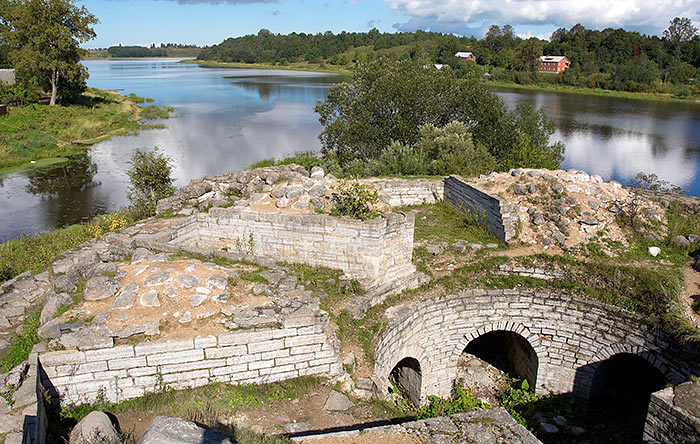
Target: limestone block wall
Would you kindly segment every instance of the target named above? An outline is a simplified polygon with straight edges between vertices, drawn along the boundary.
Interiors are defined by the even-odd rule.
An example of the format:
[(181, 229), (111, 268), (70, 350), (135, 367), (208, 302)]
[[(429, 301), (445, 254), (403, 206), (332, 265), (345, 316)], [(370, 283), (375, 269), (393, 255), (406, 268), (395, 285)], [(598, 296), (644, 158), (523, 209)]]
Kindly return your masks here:
[(360, 182), (371, 184), (379, 191), (380, 200), (393, 207), (408, 205), (432, 204), (444, 198), (444, 191), (443, 180), (423, 179), (413, 179), (409, 180), (401, 179), (365, 179)]
[(700, 401), (700, 384), (696, 382), (688, 382), (675, 387), (669, 387), (652, 394), (647, 416), (644, 432), (644, 443), (674, 444), (695, 443), (700, 442), (700, 419), (699, 415)]
[(176, 389), (201, 386), (217, 381), (235, 384), (262, 384), (309, 375), (335, 376), (342, 371), (342, 361), (335, 335), (327, 322), (321, 323), (313, 316), (289, 317), (280, 328), (270, 328), (224, 332), (211, 336), (118, 346), (102, 349), (58, 351), (41, 353), (39, 359), (45, 372), (44, 386), (52, 386), (65, 404), (76, 404), (94, 401), (100, 393), (113, 402), (142, 396), (146, 393), (169, 387)]
[[(573, 296), (524, 290), (472, 290), (390, 309), (387, 314), (390, 320), (375, 348), (375, 376), (388, 385), (390, 373), (396, 364), (408, 357), (418, 360), (422, 374), (421, 401), (425, 401), (429, 395), (449, 396), (457, 373), (456, 365), (459, 357), (471, 340), (493, 331), (506, 331), (519, 334), (530, 344), (537, 357), (535, 389), (538, 393), (560, 392), (573, 392), (585, 400), (589, 397), (594, 374), (601, 362), (618, 353), (631, 353), (644, 358), (661, 371), (669, 382), (676, 384), (686, 381), (691, 374), (699, 374), (700, 364), (697, 354), (654, 325), (627, 311), (595, 301)], [(527, 361), (515, 365), (528, 366)]]
[(301, 214), (259, 213), (246, 208), (213, 208), (206, 214), (194, 215), (171, 234), (170, 243), (178, 245), (189, 244), (201, 248), (230, 251), (271, 258), (278, 261), (315, 265), (343, 270), (348, 277), (356, 279), (369, 288), (404, 278), (415, 273), (415, 267), (412, 263), (414, 213), (402, 214), (390, 213), (374, 219), (365, 221), (334, 217), (323, 214)]
[(491, 233), (506, 244), (517, 235), (517, 209), (500, 198), (483, 191), (468, 183), (458, 175), (452, 175), (444, 179), (444, 201), (466, 212), (474, 213), (479, 216), (480, 223)]

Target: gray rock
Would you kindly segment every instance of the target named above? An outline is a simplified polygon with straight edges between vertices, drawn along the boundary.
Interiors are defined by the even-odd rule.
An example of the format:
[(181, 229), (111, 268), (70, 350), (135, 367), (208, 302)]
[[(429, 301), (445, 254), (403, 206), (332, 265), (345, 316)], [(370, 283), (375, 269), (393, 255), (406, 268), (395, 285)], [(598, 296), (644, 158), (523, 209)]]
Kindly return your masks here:
[(189, 301), (192, 306), (196, 307), (202, 304), (207, 299), (207, 295), (196, 294), (194, 294), (187, 297)]
[(95, 316), (92, 322), (92, 324), (97, 325), (105, 325), (107, 320), (110, 318), (110, 314), (106, 312), (101, 312), (96, 315)]
[(178, 293), (176, 289), (172, 287), (167, 287), (169, 288), (165, 289), (164, 294), (169, 298), (173, 298), (177, 297)]
[(40, 338), (47, 339), (58, 339), (61, 335), (60, 325), (59, 320), (55, 319), (50, 321), (38, 328), (37, 334)]
[(47, 298), (46, 302), (41, 312), (40, 317), (40, 324), (42, 325), (54, 318), (58, 312), (61, 307), (69, 306), (73, 302), (73, 298), (66, 293), (57, 294), (50, 292), (51, 293)]
[(131, 259), (131, 263), (133, 264), (147, 259), (152, 253), (148, 250), (140, 247), (135, 249), (132, 255)]
[(155, 290), (149, 290), (142, 294), (141, 295), (140, 300), (140, 304), (145, 307), (156, 307), (160, 306), (160, 302), (158, 296), (158, 292)]
[(488, 249), (494, 249), (498, 248), (498, 245), (499, 244), (491, 242), (493, 243), (487, 243), (485, 247)]
[(427, 245), (426, 250), (429, 254), (438, 255), (442, 254), (444, 250), (444, 248), (440, 245)]
[(98, 411), (93, 411), (80, 421), (72, 430), (70, 436), (69, 444), (117, 444), (122, 442), (121, 437), (112, 424), (110, 419), (104, 412)]
[(79, 273), (75, 270), (71, 270), (65, 274), (57, 277), (54, 281), (53, 286), (55, 291), (59, 293), (64, 292), (69, 293), (73, 293), (76, 289), (76, 283), (80, 277)]
[(235, 440), (217, 431), (203, 428), (192, 422), (186, 421), (182, 419), (159, 416), (155, 418), (152, 423), (139, 440), (137, 444), (234, 444)]
[(223, 293), (213, 297), (214, 302), (225, 303), (230, 299), (231, 295), (227, 293)]
[(573, 435), (575, 436), (579, 436), (585, 433), (587, 431), (583, 428), (578, 426), (571, 426), (570, 430)]
[(566, 215), (568, 213), (569, 209), (569, 208), (563, 205), (559, 205), (555, 208), (557, 212), (558, 213), (562, 215)]
[(690, 245), (690, 241), (686, 238), (683, 236), (678, 235), (680, 236), (676, 236), (671, 239), (671, 243), (678, 247), (680, 247), (684, 248), (689, 246)]
[(249, 203), (253, 205), (254, 205), (260, 202), (266, 197), (269, 195), (262, 193), (254, 193), (249, 199)]
[(291, 202), (289, 198), (284, 197), (279, 199), (276, 202), (276, 206), (279, 208), (286, 208), (290, 206), (291, 204)]
[(106, 299), (112, 296), (121, 288), (121, 284), (113, 278), (105, 276), (98, 276), (90, 279), (86, 282), (84, 292), (84, 299), (87, 301), (94, 301)]
[(0, 434), (5, 434), (11, 432), (21, 432), (23, 429), (24, 415), (18, 414), (4, 414), (0, 416)]
[(152, 254), (148, 256), (147, 260), (151, 262), (167, 262), (171, 260), (171, 259), (167, 254), (163, 253), (158, 253), (160, 254)]
[(317, 180), (319, 179), (323, 179), (325, 173), (323, 168), (319, 166), (313, 166), (311, 170), (310, 177)]
[(598, 225), (599, 223), (595, 218), (591, 217), (583, 217), (579, 222), (583, 225)]
[(292, 199), (296, 199), (302, 196), (306, 193), (306, 191), (303, 187), (299, 186), (288, 186), (286, 189), (285, 194), (286, 198), (291, 200)]
[(692, 244), (700, 243), (700, 236), (693, 234), (689, 234), (688, 237), (689, 242)]
[(135, 303), (137, 298), (137, 294), (133, 292), (129, 291), (122, 291), (120, 295), (115, 298), (111, 305), (111, 308), (116, 309), (128, 309), (132, 307)]
[(587, 203), (590, 208), (595, 211), (599, 209), (600, 205), (599, 203), (593, 200), (589, 200)]
[(315, 197), (320, 197), (325, 195), (327, 190), (325, 186), (320, 184), (318, 184), (311, 187), (308, 192), (310, 196)]
[(321, 209), (321, 210), (325, 208), (327, 204), (326, 199), (317, 197), (316, 198), (312, 198), (310, 201), (313, 206), (317, 209)]
[(113, 315), (113, 320), (117, 322), (125, 322), (129, 320), (127, 313), (118, 313)]
[(283, 429), (288, 433), (296, 433), (305, 432), (309, 430), (309, 428), (307, 424), (303, 422), (292, 422), (294, 423), (290, 423), (283, 425)]
[(453, 252), (454, 251), (457, 253), (462, 253), (466, 252), (467, 248), (467, 247), (464, 243), (458, 242), (457, 242), (452, 245)]
[(554, 193), (561, 194), (564, 190), (563, 186), (560, 183), (556, 183), (552, 185), (552, 190)]
[(182, 287), (187, 288), (193, 288), (199, 285), (199, 281), (197, 277), (191, 274), (187, 273), (186, 273), (177, 278), (178, 282)]
[(567, 419), (562, 416), (556, 416), (552, 418), (552, 420), (556, 426), (565, 427), (567, 424)]
[(536, 191), (536, 186), (532, 183), (528, 185), (527, 190), (529, 194), (534, 194)]
[(212, 275), (207, 281), (207, 286), (211, 288), (216, 288), (220, 290), (224, 290), (228, 287), (228, 282), (227, 277), (220, 275)]
[(298, 210), (307, 210), (309, 207), (309, 202), (300, 200), (300, 201), (295, 202), (292, 206), (293, 209)]
[(285, 187), (278, 187), (276, 188), (275, 188), (271, 191), (270, 196), (276, 199), (278, 199), (284, 197), (286, 193)]
[(532, 215), (537, 211), (537, 207), (533, 206), (527, 209), (527, 213), (530, 215)]
[(122, 291), (137, 292), (138, 292), (140, 288), (140, 284), (138, 282), (134, 282), (124, 287)]
[(534, 225), (539, 226), (543, 224), (544, 224), (545, 220), (543, 215), (540, 213), (534, 213), (531, 218), (531, 221)]
[(543, 431), (547, 433), (554, 434), (559, 432), (559, 430), (555, 425), (544, 422), (540, 423), (540, 426)]
[(517, 177), (521, 176), (522, 175), (524, 171), (522, 168), (520, 168), (513, 170), (511, 173), (512, 176)]
[(349, 400), (347, 396), (339, 392), (332, 390), (324, 406), (325, 409), (329, 411), (345, 411), (349, 409), (355, 405)]
[(144, 285), (148, 287), (162, 285), (171, 281), (172, 277), (171, 273), (166, 271), (155, 273), (145, 278)]
[(531, 177), (536, 178), (543, 176), (543, 174), (541, 171), (535, 170), (531, 170), (527, 172), (527, 175)]
[(558, 244), (562, 245), (565, 243), (566, 239), (566, 238), (563, 234), (559, 233), (554, 233), (553, 237)]
[(574, 193), (580, 193), (584, 191), (577, 185), (567, 185), (565, 188), (567, 192)]
[(483, 247), (482, 244), (478, 243), (470, 243), (469, 246), (470, 250), (475, 253), (476, 252), (480, 251)]
[(11, 324), (8, 319), (5, 315), (0, 314), (0, 329), (4, 329), (12, 327), (11, 326)]
[(5, 439), (4, 444), (23, 444), (23, 433), (21, 432), (11, 432), (6, 435)]
[(522, 185), (518, 184), (514, 184), (513, 187), (513, 192), (517, 195), (524, 195), (528, 194), (528, 192), (527, 188)]
[(269, 287), (265, 285), (255, 285), (253, 288), (253, 294), (255, 295), (259, 295), (265, 293), (269, 290)]

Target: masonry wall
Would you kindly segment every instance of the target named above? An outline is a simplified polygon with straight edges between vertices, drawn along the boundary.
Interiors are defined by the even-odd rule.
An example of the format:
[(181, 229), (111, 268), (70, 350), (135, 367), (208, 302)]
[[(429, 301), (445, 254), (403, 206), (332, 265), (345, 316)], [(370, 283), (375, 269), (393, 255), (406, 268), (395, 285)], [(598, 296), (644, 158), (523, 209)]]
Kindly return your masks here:
[(343, 270), (348, 276), (359, 281), (368, 288), (403, 278), (416, 272), (412, 262), (414, 214), (400, 214), (390, 213), (368, 221), (362, 221), (319, 214), (298, 214), (258, 213), (248, 209), (226, 208), (213, 208), (206, 214), (199, 214), (191, 218), (190, 223), (182, 225), (172, 236), (171, 244), (193, 244), (201, 248), (231, 251), (272, 258), (279, 261), (310, 264)]
[(379, 192), (380, 200), (393, 207), (409, 205), (413, 205), (432, 204), (444, 198), (444, 188), (442, 180), (420, 179), (407, 180), (397, 179), (365, 179), (360, 182), (372, 184)]
[(375, 375), (386, 385), (392, 369), (404, 358), (411, 357), (419, 361), (422, 372), (421, 400), (425, 401), (429, 395), (448, 396), (457, 374), (456, 366), (458, 358), (470, 341), (492, 331), (510, 331), (518, 334), (528, 341), (537, 355), (537, 366), (535, 390), (539, 393), (557, 392), (573, 392), (585, 400), (589, 396), (594, 373), (602, 361), (618, 353), (631, 353), (643, 357), (662, 372), (670, 383), (676, 384), (686, 381), (690, 374), (700, 374), (700, 360), (698, 354), (640, 317), (621, 309), (579, 297), (522, 290), (472, 290), (392, 309), (388, 313), (390, 322), (375, 348)]
[[(685, 388), (689, 385), (699, 383), (689, 382), (676, 387), (669, 387), (652, 394), (647, 416), (644, 432), (644, 443), (677, 444), (696, 443), (700, 442), (700, 418), (675, 403), (675, 391)], [(697, 409), (699, 400), (695, 399), (695, 409)]]
[(92, 403), (101, 393), (112, 402), (138, 397), (168, 386), (176, 389), (201, 386), (217, 381), (235, 384), (262, 384), (309, 375), (333, 376), (341, 372), (341, 360), (337, 340), (328, 323), (320, 324), (313, 316), (289, 318), (281, 328), (272, 328), (224, 332), (211, 336), (118, 346), (92, 350), (57, 351), (40, 354), (40, 359), (46, 374), (45, 385), (54, 387), (64, 404)]
[(452, 175), (444, 179), (444, 201), (449, 204), (467, 212), (476, 214), (479, 218), (480, 223), (491, 233), (506, 244), (517, 235), (517, 209), (498, 197), (489, 194), (468, 183), (458, 175)]

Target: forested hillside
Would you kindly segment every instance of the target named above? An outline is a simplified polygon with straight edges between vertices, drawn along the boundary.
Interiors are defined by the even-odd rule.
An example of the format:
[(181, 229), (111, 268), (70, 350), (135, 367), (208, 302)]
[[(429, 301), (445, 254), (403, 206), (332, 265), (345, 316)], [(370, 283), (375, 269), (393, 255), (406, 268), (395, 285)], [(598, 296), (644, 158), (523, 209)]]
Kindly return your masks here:
[[(525, 84), (542, 83), (630, 91), (671, 92), (682, 95), (700, 93), (696, 85), (700, 63), (700, 38), (689, 19), (674, 19), (662, 37), (645, 35), (620, 29), (589, 30), (581, 25), (556, 30), (549, 41), (536, 38), (523, 39), (515, 35), (512, 26), (491, 26), (484, 39), (419, 31), (412, 33), (380, 33), (376, 28), (366, 33), (312, 34), (294, 33), (287, 35), (274, 34), (264, 29), (255, 35), (227, 39), (222, 43), (203, 50), (199, 56), (200, 60), (229, 62), (285, 64), (304, 61), (321, 65), (353, 65), (382, 55), (397, 59), (409, 59), (421, 62), (446, 64), (461, 71), (476, 70), (482, 74), (489, 73), (491, 80)], [(571, 62), (571, 67), (564, 73), (559, 75), (538, 73), (538, 58), (543, 55), (566, 55)], [(472, 51), (477, 58), (476, 64), (463, 61), (453, 56), (458, 51)]]

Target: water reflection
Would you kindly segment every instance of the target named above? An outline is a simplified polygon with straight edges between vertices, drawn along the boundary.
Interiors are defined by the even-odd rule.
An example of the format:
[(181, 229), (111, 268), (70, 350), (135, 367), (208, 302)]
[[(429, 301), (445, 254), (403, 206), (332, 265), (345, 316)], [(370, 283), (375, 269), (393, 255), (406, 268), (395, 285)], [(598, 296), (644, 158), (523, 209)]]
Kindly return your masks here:
[(93, 180), (97, 170), (97, 165), (86, 155), (82, 155), (71, 158), (58, 166), (40, 168), (27, 173), (28, 183), (25, 188), (29, 193), (47, 198), (60, 193), (79, 193), (101, 185)]
[(535, 92), (520, 90), (498, 89), (497, 93), (511, 108), (522, 102), (528, 102), (545, 111), (556, 123), (555, 139), (564, 141), (566, 148), (565, 168), (579, 168), (606, 178), (627, 182), (634, 178), (638, 172), (653, 172), (663, 179), (688, 189), (692, 195), (700, 195), (700, 183), (697, 177), (700, 164), (700, 108), (697, 104), (633, 100), (570, 94)]

